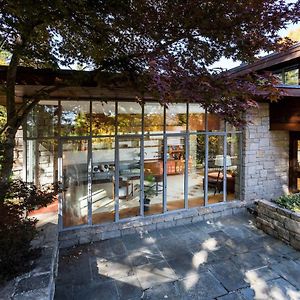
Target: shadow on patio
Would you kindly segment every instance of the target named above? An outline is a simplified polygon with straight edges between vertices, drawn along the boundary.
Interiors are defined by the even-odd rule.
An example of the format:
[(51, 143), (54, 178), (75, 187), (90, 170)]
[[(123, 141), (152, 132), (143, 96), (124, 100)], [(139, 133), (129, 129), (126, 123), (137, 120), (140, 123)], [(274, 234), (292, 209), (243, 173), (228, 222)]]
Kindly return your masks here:
[(154, 299), (290, 299), (300, 299), (300, 253), (286, 245), (266, 235), (255, 228), (249, 215), (244, 214), (211, 221), (205, 221), (193, 224), (150, 232), (144, 232), (137, 235), (131, 235), (68, 249), (61, 250), (56, 288), (55, 299)]

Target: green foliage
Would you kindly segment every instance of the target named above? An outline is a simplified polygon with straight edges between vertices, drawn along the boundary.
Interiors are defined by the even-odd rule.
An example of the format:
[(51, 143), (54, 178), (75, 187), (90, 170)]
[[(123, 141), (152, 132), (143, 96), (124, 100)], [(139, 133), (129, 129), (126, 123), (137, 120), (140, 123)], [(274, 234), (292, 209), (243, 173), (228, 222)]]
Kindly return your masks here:
[(11, 56), (11, 55), (8, 51), (2, 50), (0, 50), (0, 65), (8, 65), (9, 60)]
[(3, 184), (0, 188), (2, 192), (0, 196), (0, 281), (12, 278), (14, 276), (22, 272), (27, 271), (30, 266), (30, 261), (37, 252), (31, 248), (31, 242), (37, 233), (36, 226), (37, 220), (33, 218), (29, 218), (27, 214), (29, 212), (36, 208), (47, 206), (49, 203), (53, 202), (57, 193), (57, 185), (52, 185), (39, 190), (35, 185), (30, 185), (20, 180), (16, 180)]
[(149, 199), (155, 195), (156, 195), (155, 184), (155, 179), (153, 175), (149, 174), (150, 175), (145, 176), (145, 180), (147, 183), (147, 185), (144, 185), (144, 197), (145, 199)]
[[(6, 110), (4, 106), (0, 105), (0, 131), (5, 126), (6, 122)], [(3, 135), (0, 135), (0, 171), (2, 167), (3, 153)]]
[(4, 106), (0, 105), (0, 132), (2, 128), (3, 128), (6, 123), (6, 110)]
[(296, 194), (285, 195), (280, 197), (276, 200), (275, 201), (278, 205), (284, 208), (286, 208), (296, 212), (300, 212), (300, 193), (296, 193)]

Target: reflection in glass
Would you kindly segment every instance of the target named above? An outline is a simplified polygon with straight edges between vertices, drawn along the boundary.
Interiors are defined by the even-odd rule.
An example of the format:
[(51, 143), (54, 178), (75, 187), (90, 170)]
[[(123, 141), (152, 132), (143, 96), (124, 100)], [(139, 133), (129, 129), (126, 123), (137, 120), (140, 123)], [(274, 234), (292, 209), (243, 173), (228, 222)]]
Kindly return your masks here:
[(93, 136), (108, 135), (114, 135), (115, 133), (115, 102), (93, 102), (92, 105), (92, 132)]
[(61, 104), (62, 108), (61, 123), (61, 135), (70, 136), (84, 136), (89, 135), (90, 129), (90, 102), (78, 101), (62, 101)]
[(131, 138), (123, 139), (123, 138), (119, 140), (119, 195), (119, 214), (121, 219), (140, 215), (140, 148), (140, 138)]
[(184, 132), (186, 131), (187, 117), (186, 113), (187, 111), (187, 105), (184, 103), (176, 103), (174, 104), (169, 104), (166, 110), (166, 132), (174, 133), (175, 132)]
[(86, 140), (73, 140), (71, 141), (67, 141), (63, 143), (63, 163), (62, 178), (64, 191), (63, 192), (63, 226), (66, 227), (87, 224), (88, 206), (88, 190), (87, 186), (88, 176), (88, 144)]
[(144, 129), (145, 133), (151, 133), (153, 134), (158, 133), (162, 133), (164, 128), (164, 107), (157, 103), (152, 102), (154, 103), (149, 102), (144, 105)]
[(192, 132), (196, 132), (205, 131), (205, 110), (198, 104), (192, 103), (190, 104), (189, 105), (189, 117), (188, 115), (189, 121), (189, 131)]
[(204, 177), (205, 155), (205, 135), (191, 135), (190, 137), (189, 152), (190, 156), (189, 160), (188, 181), (188, 207), (195, 207), (204, 205)]
[(141, 133), (142, 129), (142, 109), (140, 105), (138, 103), (134, 102), (119, 102), (118, 105), (118, 118), (117, 116), (118, 124), (118, 134), (134, 134)]
[(284, 72), (284, 78), (285, 82), (283, 82), (287, 85), (299, 85), (299, 68), (287, 71)]
[(29, 114), (27, 118), (27, 137), (31, 138), (44, 137), (53, 137), (57, 134), (58, 122), (58, 113), (59, 115), (58, 101), (43, 100), (39, 102)]
[[(224, 147), (224, 136), (213, 135), (208, 137), (208, 179), (207, 177), (208, 183), (208, 204), (218, 203), (223, 201), (223, 185), (224, 163), (224, 155), (223, 151)], [(227, 166), (231, 165), (228, 156), (226, 159)]]
[(273, 75), (276, 79), (278, 82), (278, 84), (283, 84), (284, 83), (283, 76), (282, 70), (281, 72), (275, 73), (273, 73)]
[(227, 164), (227, 185), (226, 183), (227, 191), (227, 201), (233, 200), (235, 199), (239, 199), (240, 195), (240, 135), (238, 134), (228, 134), (227, 137), (227, 157), (231, 158), (229, 159), (230, 164)]
[(184, 183), (185, 161), (185, 146), (184, 137), (167, 137), (167, 163), (166, 167), (167, 177), (167, 209), (168, 211), (180, 209), (184, 208)]
[(27, 181), (33, 183), (39, 187), (43, 185), (53, 183), (57, 181), (57, 141), (51, 139), (36, 141), (38, 140), (27, 140)]
[(107, 222), (114, 222), (114, 210), (115, 206), (114, 199), (114, 187), (115, 165), (115, 139), (107, 137), (108, 138), (96, 138), (92, 140), (92, 223), (97, 224)]
[(224, 131), (225, 129), (225, 124), (224, 120), (221, 119), (218, 115), (214, 113), (209, 113), (208, 111), (207, 115), (208, 125), (207, 123), (208, 129), (206, 130), (211, 131)]
[(163, 195), (163, 136), (145, 136), (144, 145), (144, 209), (144, 214), (147, 215), (159, 214), (163, 212), (163, 207), (162, 203)]

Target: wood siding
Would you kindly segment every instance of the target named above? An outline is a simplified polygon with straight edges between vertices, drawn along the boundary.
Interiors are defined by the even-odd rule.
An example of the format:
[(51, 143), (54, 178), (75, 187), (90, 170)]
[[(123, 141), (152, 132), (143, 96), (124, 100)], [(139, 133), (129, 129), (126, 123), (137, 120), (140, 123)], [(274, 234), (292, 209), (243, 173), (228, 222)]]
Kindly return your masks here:
[(275, 103), (271, 103), (270, 108), (270, 130), (283, 130), (296, 131), (300, 131), (300, 98), (287, 98)]

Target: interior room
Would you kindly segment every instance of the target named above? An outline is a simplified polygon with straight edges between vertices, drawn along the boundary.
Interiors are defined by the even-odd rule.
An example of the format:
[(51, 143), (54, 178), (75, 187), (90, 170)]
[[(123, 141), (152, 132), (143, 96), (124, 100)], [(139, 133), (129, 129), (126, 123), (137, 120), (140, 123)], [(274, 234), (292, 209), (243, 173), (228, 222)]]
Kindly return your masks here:
[[(157, 102), (146, 102), (143, 106), (136, 102), (120, 101), (42, 101), (29, 116), (26, 127), (27, 155), (27, 179), (40, 185), (57, 180), (62, 183), (61, 203), (62, 211), (62, 222), (64, 228), (86, 224), (96, 224), (149, 215), (166, 213), (170, 211), (215, 204), (239, 198), (240, 152), (240, 132), (231, 126), (226, 127), (224, 122), (215, 115), (207, 112), (197, 104), (176, 103), (163, 107)], [(53, 174), (42, 180), (40, 174)], [(40, 145), (37, 153), (32, 149)], [(33, 152), (38, 154), (33, 158)]]

